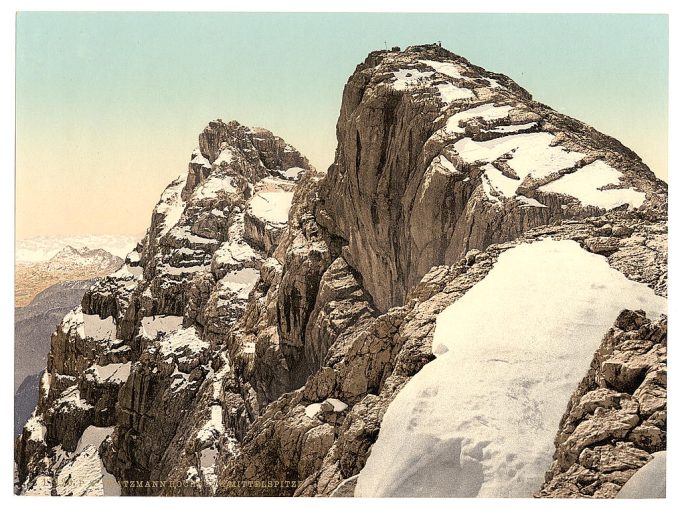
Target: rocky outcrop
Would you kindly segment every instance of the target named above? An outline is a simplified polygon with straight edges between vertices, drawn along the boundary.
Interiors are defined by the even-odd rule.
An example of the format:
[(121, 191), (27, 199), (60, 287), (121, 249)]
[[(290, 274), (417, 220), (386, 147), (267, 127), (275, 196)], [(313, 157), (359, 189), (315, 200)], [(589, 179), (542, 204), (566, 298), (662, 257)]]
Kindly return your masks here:
[[(616, 141), (537, 102), (507, 77), (490, 73), (435, 45), (372, 53), (347, 81), (339, 120), (337, 158), (327, 173), (314, 170), (298, 152), (270, 132), (215, 120), (202, 132), (186, 172), (167, 187), (154, 211), (147, 235), (127, 258), (123, 268), (94, 286), (55, 336), (40, 404), (16, 446), (21, 493), (58, 488), (60, 474), (79, 459), (90, 427), (110, 428), (87, 457), (101, 464), (100, 478), (114, 476), (123, 495), (350, 495), (378, 435), (386, 408), (405, 384), (433, 358), (432, 339), (438, 315), (486, 277), (502, 251), (545, 238), (574, 240), (628, 277), (665, 295), (667, 269), (666, 188), (634, 154)], [(561, 436), (557, 457), (568, 472), (574, 451)], [(128, 363), (129, 377), (113, 378)], [(57, 461), (56, 450), (72, 453)]]
[(555, 460), (546, 477), (546, 482), (538, 495), (542, 497), (588, 497), (605, 498), (614, 497), (635, 472), (652, 459), (652, 454), (666, 449), (667, 391), (667, 322), (665, 318), (654, 322), (647, 319), (644, 311), (628, 311), (623, 311), (595, 354), (590, 370), (572, 397), (557, 434)]
[(28, 306), (15, 308), (14, 337), (15, 381), (14, 433), (18, 435), (35, 408), (38, 400), (38, 391), (39, 381), (45, 368), (50, 347), (50, 337), (55, 325), (72, 309), (80, 303), (84, 294), (93, 284), (95, 280), (78, 280), (56, 284), (37, 294)]

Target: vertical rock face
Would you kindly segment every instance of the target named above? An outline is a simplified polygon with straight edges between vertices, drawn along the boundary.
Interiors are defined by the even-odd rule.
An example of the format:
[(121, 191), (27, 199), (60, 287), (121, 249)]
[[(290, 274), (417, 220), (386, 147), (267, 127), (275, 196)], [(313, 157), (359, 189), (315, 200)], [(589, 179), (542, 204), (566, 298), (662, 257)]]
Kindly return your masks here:
[[(371, 53), (350, 78), (343, 93), (335, 161), (326, 173), (315, 171), (295, 149), (267, 131), (215, 120), (201, 134), (187, 171), (163, 192), (146, 235), (121, 270), (99, 281), (56, 331), (38, 408), (15, 445), (20, 493), (84, 493), (82, 488), (64, 483), (66, 475), (92, 465), (90, 492), (155, 495), (350, 495), (378, 434), (387, 406), (413, 375), (434, 358), (431, 345), (438, 314), (486, 277), (503, 250), (546, 237), (575, 240), (585, 249), (607, 258), (610, 267), (666, 295), (666, 188), (632, 152), (614, 140), (537, 102), (508, 78), (484, 70), (434, 45)], [(564, 419), (552, 479), (570, 471), (574, 453), (559, 451), (579, 425)]]
[(42, 371), (44, 371), (48, 352), (50, 347), (50, 335), (54, 328), (71, 309), (79, 304), (84, 294), (94, 282), (93, 280), (77, 280), (53, 285), (38, 294), (29, 305), (15, 309), (15, 375), (15, 419), (14, 428), (15, 434), (19, 434), (36, 405), (38, 396), (38, 385)]

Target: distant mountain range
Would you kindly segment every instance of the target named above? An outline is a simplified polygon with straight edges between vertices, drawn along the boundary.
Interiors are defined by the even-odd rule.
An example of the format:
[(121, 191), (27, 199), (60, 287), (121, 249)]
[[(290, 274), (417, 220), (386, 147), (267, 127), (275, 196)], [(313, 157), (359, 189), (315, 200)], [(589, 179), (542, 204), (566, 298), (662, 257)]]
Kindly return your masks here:
[(102, 249), (114, 255), (122, 258), (133, 249), (138, 240), (142, 238), (142, 234), (138, 235), (86, 235), (55, 237), (43, 236), (17, 240), (15, 246), (16, 250), (15, 259), (17, 263), (33, 263), (47, 261), (53, 257), (64, 248), (68, 246), (78, 249), (89, 247)]
[[(30, 251), (27, 247), (17, 251), (17, 256), (24, 257), (24, 261), (17, 259), (15, 270), (15, 306), (23, 306), (30, 302), (37, 293), (56, 283), (87, 279), (105, 275), (120, 268), (123, 262), (122, 258), (101, 248), (75, 247), (71, 245), (63, 245), (56, 252), (52, 253), (57, 245), (45, 245), (35, 246)], [(122, 241), (115, 251), (120, 252), (123, 246)], [(46, 260), (41, 259), (46, 254), (53, 254)]]
[(91, 268), (94, 270), (105, 270), (122, 265), (123, 259), (108, 252), (102, 249), (77, 248), (67, 245), (46, 262), (46, 268), (51, 271), (72, 271), (79, 268)]

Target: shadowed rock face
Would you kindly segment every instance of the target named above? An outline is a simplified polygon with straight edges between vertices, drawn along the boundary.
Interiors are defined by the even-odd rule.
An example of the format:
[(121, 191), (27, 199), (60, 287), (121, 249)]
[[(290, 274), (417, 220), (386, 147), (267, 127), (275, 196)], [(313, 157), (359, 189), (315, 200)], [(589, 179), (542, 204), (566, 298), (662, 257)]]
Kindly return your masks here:
[(96, 281), (92, 280), (80, 280), (65, 282), (53, 285), (36, 295), (29, 305), (15, 309), (15, 392), (28, 375), (35, 375), (44, 369), (49, 347), (50, 334), (68, 311), (78, 304), (87, 290)]
[(15, 309), (14, 341), (15, 355), (15, 389), (14, 434), (18, 435), (37, 404), (40, 375), (44, 369), (50, 347), (50, 335), (67, 312), (79, 303), (87, 289), (93, 284), (95, 280), (81, 280), (55, 284), (37, 294), (28, 306)]
[[(95, 477), (116, 476), (125, 495), (349, 495), (379, 433), (386, 407), (408, 380), (433, 358), (431, 346), (437, 315), (486, 276), (500, 253), (516, 245), (547, 237), (576, 240), (585, 250), (605, 256), (611, 266), (665, 296), (667, 267), (666, 188), (634, 154), (616, 141), (537, 102), (507, 77), (490, 73), (437, 46), (420, 46), (401, 51), (373, 52), (349, 79), (343, 94), (335, 162), (326, 173), (311, 168), (303, 156), (270, 132), (215, 120), (202, 132), (186, 173), (169, 185), (155, 209), (148, 233), (120, 271), (99, 282), (55, 334), (39, 406), (15, 447), (21, 492), (82, 492), (63, 483), (63, 471), (92, 459), (91, 451), (73, 452), (88, 427), (114, 428), (96, 443), (96, 458), (106, 470)], [(125, 484), (132, 479), (187, 481), (178, 487)], [(241, 480), (290, 482), (264, 487), (221, 484)], [(55, 447), (73, 453), (58, 462)], [(122, 372), (108, 377), (114, 363)]]

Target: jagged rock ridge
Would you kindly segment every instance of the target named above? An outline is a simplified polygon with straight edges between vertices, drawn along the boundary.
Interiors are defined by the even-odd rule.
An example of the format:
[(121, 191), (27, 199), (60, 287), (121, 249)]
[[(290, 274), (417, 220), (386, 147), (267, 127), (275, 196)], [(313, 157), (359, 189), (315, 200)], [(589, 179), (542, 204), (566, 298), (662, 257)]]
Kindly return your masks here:
[(667, 373), (667, 322), (665, 317), (658, 321), (650, 321), (644, 312), (625, 310), (621, 314), (595, 354), (591, 368), (572, 397), (561, 423), (557, 437), (555, 459), (546, 476), (546, 482), (538, 495), (544, 497), (614, 497), (635, 472), (651, 460), (654, 453), (666, 450), (667, 395), (666, 391)]
[[(151, 478), (153, 468), (158, 466), (158, 452), (166, 449), (183, 414), (211, 368), (225, 332), (243, 308), (272, 247), (286, 223), (293, 190), (300, 175), (312, 170), (307, 160), (283, 140), (264, 129), (250, 129), (233, 122), (214, 121), (202, 132), (186, 172), (170, 184), (154, 209), (150, 229), (119, 270), (96, 283), (84, 296), (81, 306), (69, 313), (52, 337), (52, 347), (43, 380), (38, 406), (17, 444), (19, 478), (27, 481), (22, 491), (29, 493), (101, 493), (111, 478), (97, 449), (104, 440), (117, 458), (112, 473), (120, 479)], [(59, 483), (63, 475), (93, 464), (101, 468), (80, 485)], [(93, 452), (78, 449), (85, 437), (99, 440)], [(185, 408), (167, 408), (166, 397), (185, 400)], [(212, 425), (207, 420), (204, 443), (210, 439)], [(51, 453), (51, 457), (36, 459), (42, 454)]]
[[(124, 494), (311, 495), (350, 494), (380, 430), (381, 419), (394, 396), (433, 356), (431, 342), (438, 314), (486, 276), (501, 251), (545, 237), (576, 240), (584, 249), (606, 257), (613, 269), (666, 295), (666, 188), (634, 153), (609, 137), (537, 103), (509, 78), (486, 71), (437, 46), (421, 46), (373, 53), (356, 69), (345, 88), (339, 121), (337, 158), (326, 174), (313, 170), (302, 156), (271, 133), (215, 121), (202, 133), (186, 174), (168, 186), (154, 212), (151, 227), (122, 270), (97, 284), (55, 335), (41, 400), (33, 421), (16, 444), (21, 491), (60, 491), (60, 473), (94, 459), (102, 465), (100, 490), (112, 473)], [(98, 448), (56, 460), (50, 449), (76, 452), (89, 427), (104, 428)], [(116, 370), (106, 378), (99, 368), (114, 365)], [(165, 486), (150, 481), (182, 482)], [(291, 204), (285, 216), (279, 205)]]

